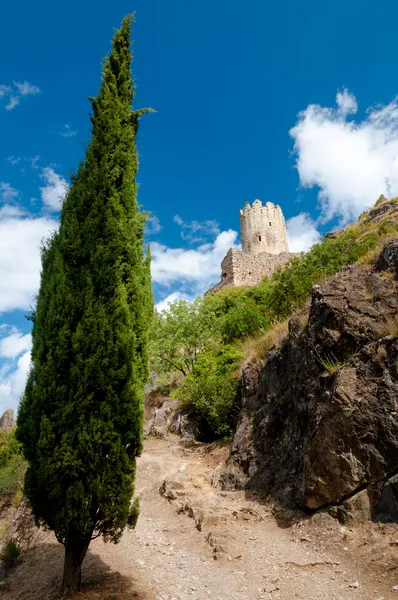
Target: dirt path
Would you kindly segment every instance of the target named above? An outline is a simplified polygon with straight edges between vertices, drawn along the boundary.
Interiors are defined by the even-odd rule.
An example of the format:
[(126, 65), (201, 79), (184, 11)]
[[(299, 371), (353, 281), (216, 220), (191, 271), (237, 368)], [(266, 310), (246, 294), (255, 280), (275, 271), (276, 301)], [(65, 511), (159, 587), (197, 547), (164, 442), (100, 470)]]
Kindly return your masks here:
[[(398, 592), (391, 591), (391, 586), (398, 583), (398, 570), (391, 570), (391, 555), (384, 552), (391, 546), (384, 534), (373, 526), (352, 531), (340, 527), (336, 521), (325, 517), (288, 528), (280, 528), (268, 507), (245, 498), (243, 492), (227, 493), (216, 492), (211, 486), (211, 477), (214, 469), (225, 453), (225, 449), (215, 447), (184, 449), (177, 440), (147, 440), (144, 454), (139, 461), (137, 489), (142, 499), (142, 510), (136, 532), (126, 532), (118, 545), (105, 544), (100, 540), (93, 542), (84, 569), (85, 590), (78, 596), (83, 600), (126, 600), (130, 598), (150, 600), (261, 600), (353, 600), (385, 600), (398, 598)], [(62, 567), (62, 551), (48, 534), (37, 548), (28, 553), (23, 563), (10, 578), (6, 589), (0, 593), (5, 600), (44, 600), (53, 598)]]

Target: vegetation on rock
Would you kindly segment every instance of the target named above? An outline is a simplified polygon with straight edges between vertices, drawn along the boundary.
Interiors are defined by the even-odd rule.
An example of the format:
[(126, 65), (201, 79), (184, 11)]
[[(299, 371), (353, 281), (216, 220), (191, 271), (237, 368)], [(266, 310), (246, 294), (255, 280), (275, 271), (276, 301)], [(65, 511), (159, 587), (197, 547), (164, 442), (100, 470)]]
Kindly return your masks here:
[(26, 463), (24, 459), (20, 445), (15, 437), (14, 432), (10, 431), (0, 431), (0, 498), (6, 496), (14, 496), (18, 491), (23, 482), (24, 475), (26, 470)]
[(25, 481), (25, 492), (31, 504), (37, 523), (50, 527), (65, 548), (63, 591), (70, 594), (80, 586), (82, 563), (91, 540), (99, 536), (117, 543), (126, 525), (134, 526), (138, 516), (138, 503), (134, 500), (135, 460), (142, 448), (143, 387), (147, 377), (147, 337), (153, 306), (149, 269), (149, 257), (144, 257), (143, 240), (145, 217), (138, 207), (136, 176), (138, 165), (136, 138), (139, 118), (146, 110), (132, 111), (134, 90), (131, 74), (130, 32), (132, 17), (126, 17), (113, 39), (111, 52), (104, 62), (101, 89), (92, 102), (92, 135), (85, 158), (74, 176), (62, 208), (60, 229), (43, 247), (41, 284), (35, 311), (32, 315), (33, 327), (32, 367), (18, 417), (17, 435), (29, 464)]

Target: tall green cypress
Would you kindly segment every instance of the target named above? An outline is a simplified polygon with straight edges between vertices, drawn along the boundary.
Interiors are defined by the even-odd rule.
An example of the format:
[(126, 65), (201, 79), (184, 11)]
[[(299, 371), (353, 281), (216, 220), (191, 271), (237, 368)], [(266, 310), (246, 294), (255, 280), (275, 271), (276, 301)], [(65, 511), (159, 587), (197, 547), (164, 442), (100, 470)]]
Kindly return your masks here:
[(32, 315), (33, 327), (32, 367), (18, 417), (17, 435), (29, 464), (24, 487), (38, 524), (48, 525), (65, 548), (63, 591), (68, 593), (76, 590), (80, 584), (82, 563), (91, 540), (99, 535), (117, 543), (126, 525), (134, 526), (138, 515), (138, 502), (133, 502), (136, 459), (142, 448), (143, 389), (147, 376), (147, 335), (153, 304), (149, 268), (149, 253), (146, 258), (143, 251), (145, 218), (137, 203), (136, 175), (138, 166), (136, 139), (139, 117), (148, 110), (132, 111), (134, 90), (131, 73), (130, 29), (133, 18), (129, 16), (124, 19), (112, 42), (112, 50), (104, 63), (101, 89), (92, 100), (92, 134), (85, 158), (74, 177), (62, 208), (60, 228), (43, 247), (41, 283), (36, 309)]

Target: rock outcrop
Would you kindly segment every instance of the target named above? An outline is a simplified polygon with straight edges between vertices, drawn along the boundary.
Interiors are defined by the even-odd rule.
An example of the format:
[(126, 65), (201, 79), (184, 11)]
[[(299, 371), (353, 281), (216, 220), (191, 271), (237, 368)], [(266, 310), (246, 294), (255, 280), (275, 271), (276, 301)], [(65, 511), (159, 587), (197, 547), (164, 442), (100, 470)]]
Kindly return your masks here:
[(271, 495), (289, 507), (297, 507), (309, 512), (323, 508), (341, 505), (349, 509), (359, 504), (366, 507), (365, 495), (372, 518), (384, 520), (398, 520), (398, 247), (396, 240), (385, 247), (374, 268), (364, 265), (349, 266), (321, 285), (314, 286), (307, 327), (303, 330), (293, 319), (289, 325), (289, 335), (282, 345), (271, 349), (263, 366), (250, 365), (244, 370), (242, 380), (242, 413), (226, 468), (218, 480), (224, 489), (251, 488)]
[(8, 430), (12, 429), (15, 425), (14, 415), (14, 411), (11, 407), (4, 412), (0, 418), (0, 430)]

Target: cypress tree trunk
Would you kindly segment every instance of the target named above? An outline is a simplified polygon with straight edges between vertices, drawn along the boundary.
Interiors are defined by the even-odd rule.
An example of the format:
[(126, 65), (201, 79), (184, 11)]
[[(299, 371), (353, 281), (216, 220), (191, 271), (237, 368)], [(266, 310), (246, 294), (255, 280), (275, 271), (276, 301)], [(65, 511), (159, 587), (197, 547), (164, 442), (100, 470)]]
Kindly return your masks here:
[(67, 596), (73, 594), (79, 590), (81, 585), (81, 567), (90, 543), (90, 538), (87, 540), (67, 540), (65, 544), (64, 569), (62, 587), (62, 593)]

